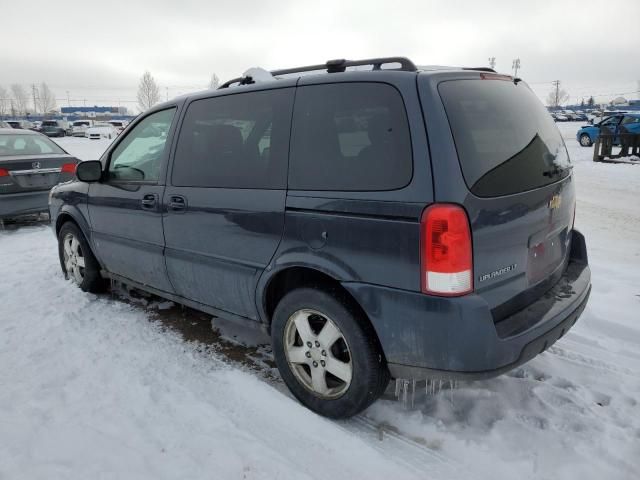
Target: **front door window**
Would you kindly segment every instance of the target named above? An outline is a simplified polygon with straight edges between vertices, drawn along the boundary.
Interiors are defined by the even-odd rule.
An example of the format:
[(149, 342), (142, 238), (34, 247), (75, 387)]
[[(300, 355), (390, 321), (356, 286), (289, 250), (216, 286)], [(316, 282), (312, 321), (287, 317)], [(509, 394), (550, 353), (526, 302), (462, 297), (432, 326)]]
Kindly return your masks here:
[(168, 134), (175, 111), (175, 107), (151, 114), (136, 125), (116, 147), (112, 152), (108, 172), (109, 179), (117, 181), (135, 181), (158, 182), (160, 169), (164, 155)]

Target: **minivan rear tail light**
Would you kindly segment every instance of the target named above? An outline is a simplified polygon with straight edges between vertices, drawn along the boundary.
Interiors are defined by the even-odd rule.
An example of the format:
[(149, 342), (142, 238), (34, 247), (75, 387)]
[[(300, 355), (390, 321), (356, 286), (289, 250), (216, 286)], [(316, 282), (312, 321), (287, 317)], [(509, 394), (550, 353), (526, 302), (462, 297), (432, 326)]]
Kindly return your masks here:
[(8, 175), (10, 175), (8, 170), (1, 168), (0, 169), (0, 177), (10, 176)]
[(450, 204), (435, 204), (425, 209), (421, 218), (421, 288), (423, 293), (442, 296), (459, 296), (467, 294), (473, 291), (473, 265), (472, 242), (469, 221), (465, 210), (461, 206)]
[(77, 165), (73, 163), (66, 163), (62, 165), (61, 170), (62, 173), (68, 173), (75, 174)]

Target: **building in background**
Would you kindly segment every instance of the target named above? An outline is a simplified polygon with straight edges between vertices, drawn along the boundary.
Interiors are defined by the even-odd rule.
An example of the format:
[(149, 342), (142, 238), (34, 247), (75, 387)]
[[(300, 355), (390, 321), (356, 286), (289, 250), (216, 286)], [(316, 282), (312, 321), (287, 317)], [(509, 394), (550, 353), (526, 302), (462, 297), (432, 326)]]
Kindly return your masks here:
[(130, 114), (126, 107), (100, 106), (85, 107), (73, 106), (71, 107), (61, 107), (59, 112), (51, 112), (46, 115), (29, 113), (21, 116), (3, 115), (7, 119), (35, 121), (50, 120), (59, 120), (72, 121), (86, 119), (90, 119), (98, 121), (121, 120), (130, 121), (137, 116)]
[(62, 116), (82, 118), (89, 118), (99, 120), (107, 120), (116, 118), (129, 117), (130, 115), (126, 107), (104, 106), (69, 106), (67, 107), (61, 107), (61, 112)]

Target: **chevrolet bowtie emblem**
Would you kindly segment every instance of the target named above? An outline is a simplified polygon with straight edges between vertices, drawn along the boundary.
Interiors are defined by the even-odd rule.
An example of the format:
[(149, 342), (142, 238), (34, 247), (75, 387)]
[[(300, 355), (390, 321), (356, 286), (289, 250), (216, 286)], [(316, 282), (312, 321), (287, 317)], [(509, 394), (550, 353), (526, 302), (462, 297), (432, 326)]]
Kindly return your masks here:
[(561, 196), (556, 194), (551, 197), (548, 204), (550, 209), (557, 209), (560, 207), (561, 203)]

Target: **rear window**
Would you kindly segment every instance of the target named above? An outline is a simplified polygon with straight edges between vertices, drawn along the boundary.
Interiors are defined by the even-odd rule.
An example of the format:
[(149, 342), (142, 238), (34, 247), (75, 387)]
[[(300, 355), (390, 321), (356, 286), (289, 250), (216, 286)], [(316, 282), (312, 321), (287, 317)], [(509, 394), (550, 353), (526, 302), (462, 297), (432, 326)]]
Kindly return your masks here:
[(450, 124), (464, 178), (472, 193), (485, 197), (506, 195), (538, 188), (555, 182), (570, 175), (570, 163), (566, 148), (559, 132), (547, 110), (527, 85), (522, 82), (489, 79), (483, 80), (472, 79), (442, 82), (438, 87)]
[(56, 154), (64, 154), (65, 152), (57, 145), (46, 137), (38, 135), (0, 135), (0, 157), (4, 156), (25, 155)]
[(389, 190), (401, 188), (408, 184), (412, 175), (412, 155), (408, 123), (403, 101), (398, 91), (390, 85), (378, 83), (340, 83), (299, 87), (296, 94), (292, 134), (289, 179), (289, 188), (305, 190), (362, 191)]

